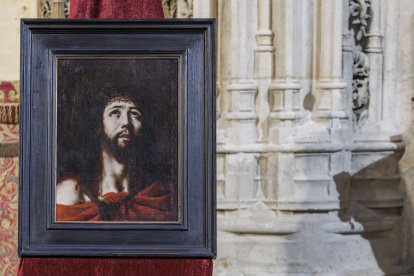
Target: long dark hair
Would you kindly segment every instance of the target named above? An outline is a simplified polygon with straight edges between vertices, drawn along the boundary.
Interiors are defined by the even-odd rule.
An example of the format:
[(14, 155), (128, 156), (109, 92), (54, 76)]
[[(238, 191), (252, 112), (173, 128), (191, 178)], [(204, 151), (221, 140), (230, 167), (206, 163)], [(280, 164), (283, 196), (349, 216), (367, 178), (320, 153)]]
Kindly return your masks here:
[(157, 112), (145, 96), (146, 91), (144, 87), (140, 87), (136, 85), (130, 84), (115, 85), (111, 84), (105, 84), (91, 91), (86, 91), (73, 99), (71, 108), (72, 116), (64, 120), (57, 121), (62, 122), (63, 126), (58, 127), (58, 140), (60, 135), (70, 135), (67, 137), (61, 137), (58, 149), (57, 159), (58, 165), (57, 173), (59, 178), (71, 177), (76, 177), (80, 185), (82, 192), (90, 197), (92, 201), (98, 201), (99, 191), (97, 176), (99, 172), (100, 144), (100, 138), (99, 131), (102, 127), (102, 116), (104, 108), (109, 102), (115, 98), (121, 98), (126, 99), (134, 103), (138, 108), (142, 115), (142, 129), (139, 141), (137, 145), (136, 152), (133, 156), (135, 159), (133, 163), (137, 165), (132, 171), (131, 178), (132, 187), (131, 188), (132, 195), (155, 181), (157, 173), (156, 171), (159, 166), (154, 158), (155, 154), (154, 142), (155, 140), (153, 128), (155, 120), (154, 116)]

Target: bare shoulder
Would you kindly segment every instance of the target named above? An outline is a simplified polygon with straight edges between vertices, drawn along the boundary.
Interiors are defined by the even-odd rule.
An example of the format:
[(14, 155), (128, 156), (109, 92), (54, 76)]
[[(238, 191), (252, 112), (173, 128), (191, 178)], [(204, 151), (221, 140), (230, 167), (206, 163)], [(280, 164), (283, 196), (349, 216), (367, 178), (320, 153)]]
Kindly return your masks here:
[(72, 178), (68, 177), (68, 178), (61, 179), (57, 184), (56, 189), (56, 204), (68, 205), (72, 205), (79, 204), (85, 202), (85, 197), (81, 191), (79, 182), (76, 178)]

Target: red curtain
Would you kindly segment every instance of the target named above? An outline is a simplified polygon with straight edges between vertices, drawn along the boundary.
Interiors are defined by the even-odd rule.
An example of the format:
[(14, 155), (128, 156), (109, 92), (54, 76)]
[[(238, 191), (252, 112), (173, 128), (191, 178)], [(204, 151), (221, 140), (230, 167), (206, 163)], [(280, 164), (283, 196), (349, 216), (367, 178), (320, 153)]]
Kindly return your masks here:
[(165, 276), (203, 276), (212, 275), (212, 261), (209, 259), (150, 259), (122, 258), (118, 259), (114, 258), (24, 258), (21, 263), (19, 276), (119, 276), (131, 276), (135, 275), (150, 276), (160, 275)]
[(164, 18), (161, 0), (70, 0), (70, 18)]
[[(207, 276), (212, 275), (213, 264), (211, 259), (197, 259), (133, 258), (22, 258), (19, 270), (19, 276), (66, 276), (79, 275), (102, 276), (119, 275), (126, 276), (139, 275), (188, 276)], [(161, 0), (70, 0), (70, 18), (164, 18)]]

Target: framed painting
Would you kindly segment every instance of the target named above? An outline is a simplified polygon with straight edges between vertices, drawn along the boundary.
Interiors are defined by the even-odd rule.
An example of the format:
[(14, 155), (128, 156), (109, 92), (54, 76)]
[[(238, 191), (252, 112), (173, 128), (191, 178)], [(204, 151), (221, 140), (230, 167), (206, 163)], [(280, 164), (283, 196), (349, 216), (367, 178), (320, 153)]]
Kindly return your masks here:
[(176, 257), (214, 257), (216, 253), (215, 180), (215, 21), (210, 19), (196, 20), (52, 20), (24, 19), (21, 23), (21, 118), (19, 229), (19, 255), (24, 256), (133, 256)]

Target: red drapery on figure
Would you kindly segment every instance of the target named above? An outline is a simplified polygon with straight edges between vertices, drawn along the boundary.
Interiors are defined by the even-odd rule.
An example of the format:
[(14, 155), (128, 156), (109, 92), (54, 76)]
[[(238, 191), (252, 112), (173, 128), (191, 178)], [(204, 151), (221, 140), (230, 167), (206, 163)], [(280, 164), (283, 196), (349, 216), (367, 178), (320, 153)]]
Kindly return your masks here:
[[(212, 275), (213, 264), (211, 259), (184, 259), (140, 258), (22, 258), (19, 270), (19, 276), (51, 276), (57, 275), (61, 276), (84, 275), (96, 276), (123, 275), (154, 275), (187, 276), (207, 276)], [(161, 0), (71, 0), (70, 5), (70, 18), (164, 18)]]
[[(131, 198), (127, 192), (121, 192), (117, 193), (111, 192), (104, 195), (102, 201), (108, 204), (108, 207), (112, 207), (106, 219), (112, 221), (177, 221), (178, 217), (177, 209), (176, 194), (168, 191), (162, 182), (155, 182)], [(102, 219), (98, 205), (93, 202), (84, 202), (84, 203), (73, 205), (66, 205), (56, 204), (56, 217), (57, 221), (101, 221)]]

